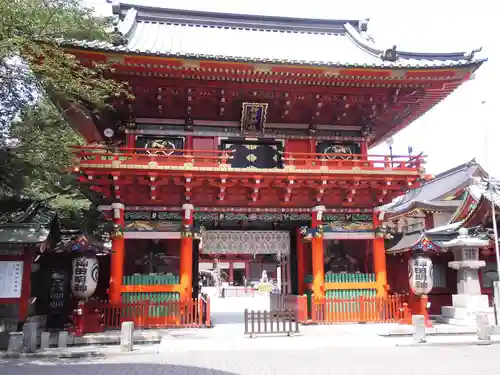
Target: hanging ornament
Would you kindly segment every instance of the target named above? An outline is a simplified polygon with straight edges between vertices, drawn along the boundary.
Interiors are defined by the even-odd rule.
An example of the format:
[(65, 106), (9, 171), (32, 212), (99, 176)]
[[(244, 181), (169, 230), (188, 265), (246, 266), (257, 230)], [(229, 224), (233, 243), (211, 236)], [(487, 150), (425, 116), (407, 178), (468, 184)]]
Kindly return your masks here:
[(113, 224), (113, 227), (110, 236), (112, 239), (117, 238), (121, 238), (124, 236), (123, 231), (123, 227), (119, 224)]
[(183, 224), (182, 226), (181, 237), (184, 238), (193, 238), (193, 226), (189, 224)]

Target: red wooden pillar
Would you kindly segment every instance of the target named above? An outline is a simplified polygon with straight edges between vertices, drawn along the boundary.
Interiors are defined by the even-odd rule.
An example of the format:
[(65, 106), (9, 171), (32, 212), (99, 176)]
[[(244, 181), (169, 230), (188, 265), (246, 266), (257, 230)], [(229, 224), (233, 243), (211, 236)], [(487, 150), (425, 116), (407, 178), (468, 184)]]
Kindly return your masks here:
[(303, 295), (305, 292), (304, 284), (305, 276), (304, 248), (304, 244), (301, 239), (300, 228), (297, 228), (297, 265), (298, 291), (298, 295)]
[(234, 283), (234, 262), (232, 259), (229, 263), (229, 281), (230, 283)]
[(251, 264), (250, 261), (245, 261), (245, 278), (247, 282), (247, 285), (250, 281), (251, 272), (250, 267), (251, 267), (250, 264)]
[[(374, 272), (376, 277), (377, 291), (377, 296), (387, 296), (387, 276), (386, 257), (385, 246), (383, 237), (376, 237), (373, 241), (373, 252)], [(378, 216), (378, 212), (373, 212), (373, 227), (375, 231), (379, 227), (381, 223)]]
[(425, 212), (425, 220), (424, 218), (425, 228), (427, 230), (429, 230), (434, 228), (434, 218), (433, 213), (427, 212)]
[(135, 148), (136, 146), (136, 134), (128, 133), (127, 132), (126, 139), (126, 147), (129, 148)]
[(194, 220), (194, 208), (192, 204), (185, 204), (182, 206), (183, 212), (183, 226), (182, 230), (184, 234), (181, 239), (180, 258), (180, 277), (181, 293), (180, 297), (182, 301), (192, 297), (192, 278), (193, 256), (193, 237), (186, 234), (192, 232), (192, 228)]
[(121, 292), (123, 277), (123, 273), (125, 253), (125, 240), (123, 235), (124, 221), (124, 205), (121, 203), (114, 203), (111, 205), (112, 209), (113, 224), (120, 226), (121, 236), (114, 236), (112, 239), (112, 247), (111, 262), (110, 283), (109, 296), (111, 304), (119, 304), (121, 301)]
[[(316, 298), (324, 298), (324, 259), (323, 238), (319, 238), (313, 237), (311, 242), (312, 248), (312, 269), (313, 277), (312, 290)], [(316, 228), (322, 224), (322, 214), (325, 210), (325, 206), (317, 206), (312, 209), (312, 229)]]
[(361, 153), (365, 159), (366, 157), (367, 159), (368, 154), (368, 150), (367, 143), (366, 141), (362, 141), (360, 144), (361, 148)]
[(188, 150), (193, 150), (194, 146), (193, 136), (187, 136), (186, 139), (185, 149)]

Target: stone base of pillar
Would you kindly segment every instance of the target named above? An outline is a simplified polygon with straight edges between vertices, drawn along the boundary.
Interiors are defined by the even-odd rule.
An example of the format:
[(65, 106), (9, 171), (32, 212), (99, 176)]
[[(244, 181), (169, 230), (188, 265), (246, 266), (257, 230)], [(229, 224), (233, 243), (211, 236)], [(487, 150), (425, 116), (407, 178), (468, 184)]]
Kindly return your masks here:
[(492, 307), (489, 307), (488, 296), (484, 295), (473, 295), (460, 294), (452, 296), (452, 300), (453, 306), (442, 306), (442, 315), (437, 318), (437, 322), (462, 326), (475, 326), (478, 312), (479, 313), (487, 314), (490, 325), (494, 325), (495, 320), (494, 317), (494, 311)]

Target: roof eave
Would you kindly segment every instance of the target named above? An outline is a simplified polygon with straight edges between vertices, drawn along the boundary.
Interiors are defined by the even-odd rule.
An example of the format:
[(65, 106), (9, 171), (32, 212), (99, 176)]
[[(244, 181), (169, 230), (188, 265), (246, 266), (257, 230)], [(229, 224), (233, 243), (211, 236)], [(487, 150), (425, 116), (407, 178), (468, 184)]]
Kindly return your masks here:
[[(390, 65), (386, 64), (382, 61), (378, 64), (364, 64), (344, 62), (303, 61), (276, 59), (265, 59), (230, 56), (232, 57), (223, 57), (215, 55), (199, 54), (188, 54), (149, 53), (140, 51), (130, 50), (122, 46), (112, 47), (98, 47), (86, 45), (88, 41), (69, 41), (61, 44), (65, 48), (76, 50), (97, 52), (113, 54), (119, 53), (138, 56), (153, 57), (158, 57), (168, 59), (176, 58), (177, 59), (215, 61), (219, 62), (236, 63), (262, 64), (271, 65), (285, 65), (301, 67), (329, 68), (364, 69), (381, 69), (394, 70), (423, 69), (427, 70), (432, 69), (451, 69), (469, 67), (462, 65), (446, 65), (438, 67), (406, 66)], [(377, 140), (369, 146), (374, 147), (382, 142), (390, 136), (385, 136)]]

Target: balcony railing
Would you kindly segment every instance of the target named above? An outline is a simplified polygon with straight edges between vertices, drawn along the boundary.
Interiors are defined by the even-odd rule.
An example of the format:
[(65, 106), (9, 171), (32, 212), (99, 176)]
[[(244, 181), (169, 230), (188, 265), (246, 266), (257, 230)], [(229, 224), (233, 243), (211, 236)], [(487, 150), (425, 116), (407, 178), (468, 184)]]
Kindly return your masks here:
[[(201, 171), (208, 169), (219, 168), (229, 172), (236, 171), (253, 170), (258, 168), (241, 168), (231, 167), (234, 150), (195, 150), (179, 149), (175, 150), (152, 148), (126, 148), (95, 146), (73, 146), (76, 162), (76, 167), (100, 169), (106, 168), (117, 169), (157, 169), (162, 170), (197, 169)], [(276, 168), (259, 169), (264, 172), (292, 171), (307, 173), (315, 170), (327, 173), (340, 171), (353, 172), (360, 171), (398, 172), (408, 174), (423, 174), (424, 157), (420, 155), (416, 156), (336, 154), (282, 152), (281, 161)]]

